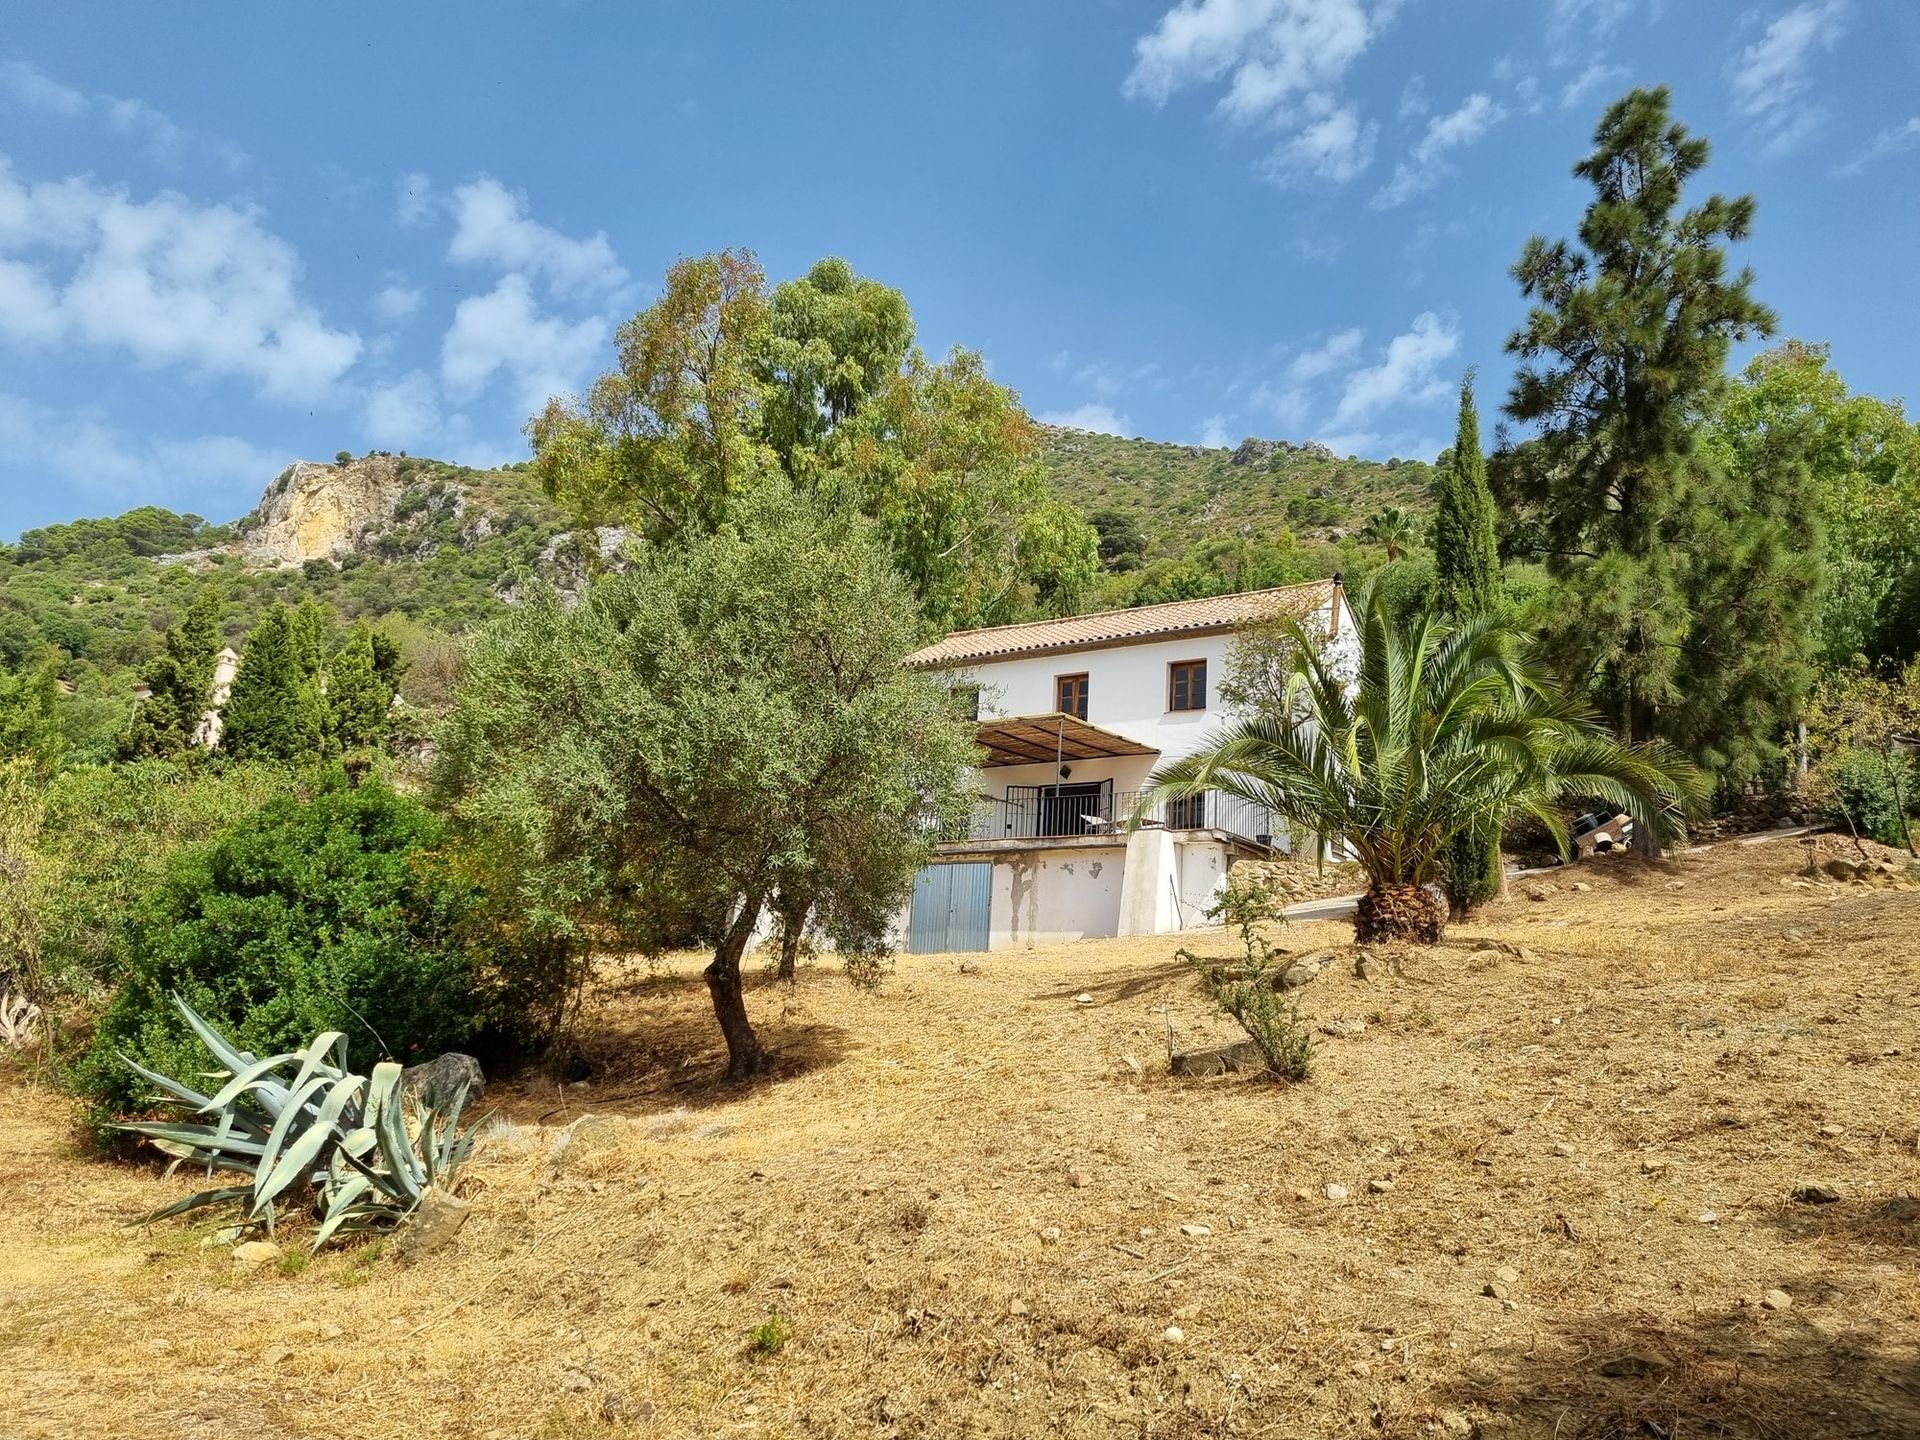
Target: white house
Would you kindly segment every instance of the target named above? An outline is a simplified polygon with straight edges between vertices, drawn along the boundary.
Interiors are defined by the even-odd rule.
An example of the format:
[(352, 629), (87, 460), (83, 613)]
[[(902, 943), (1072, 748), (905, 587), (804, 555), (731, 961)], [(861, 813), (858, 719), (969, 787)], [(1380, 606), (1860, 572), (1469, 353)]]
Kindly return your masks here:
[(1217, 696), (1234, 631), (1280, 617), (1296, 617), (1336, 649), (1357, 648), (1338, 578), (1301, 585), (955, 633), (907, 658), (910, 666), (944, 672), (956, 686), (978, 687), (978, 739), (987, 756), (979, 773), (979, 802), (966, 833), (946, 836), (919, 877), (902, 928), (907, 949), (924, 952), (1015, 948), (1069, 939), (1168, 932), (1198, 924), (1234, 860), (1287, 849), (1285, 832), (1265, 810), (1214, 792), (1155, 807), (1131, 834), (1127, 824), (1154, 768), (1193, 752), (1238, 717)]

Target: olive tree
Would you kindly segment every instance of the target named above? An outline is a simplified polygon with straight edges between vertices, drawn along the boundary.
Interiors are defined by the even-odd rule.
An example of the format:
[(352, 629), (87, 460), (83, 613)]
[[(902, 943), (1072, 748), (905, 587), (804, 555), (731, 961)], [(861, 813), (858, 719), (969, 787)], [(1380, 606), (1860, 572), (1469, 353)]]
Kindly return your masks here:
[(585, 932), (651, 953), (692, 941), (713, 948), (705, 976), (729, 1054), (728, 1079), (750, 1079), (770, 1063), (745, 1006), (740, 962), (770, 905), (801, 896), (836, 949), (866, 958), (884, 949), (891, 922), (929, 851), (929, 827), (964, 813), (972, 743), (941, 684), (900, 664), (915, 642), (915, 599), (869, 524), (773, 480), (761, 480), (712, 531), (687, 533), (646, 550), (632, 569), (594, 584), (571, 611), (549, 592), (480, 634), (445, 734), (436, 784), (459, 816), (518, 847), (547, 902), (567, 906)]

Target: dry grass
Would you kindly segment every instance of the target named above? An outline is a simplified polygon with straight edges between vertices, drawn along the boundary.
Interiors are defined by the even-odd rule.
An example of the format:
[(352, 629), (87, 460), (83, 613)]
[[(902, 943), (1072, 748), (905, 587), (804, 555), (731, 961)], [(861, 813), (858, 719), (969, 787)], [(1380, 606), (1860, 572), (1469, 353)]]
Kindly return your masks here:
[[(1313, 1082), (1291, 1090), (1244, 1079), (1174, 1083), (1163, 1075), (1166, 1023), (1187, 1043), (1217, 1029), (1169, 937), (991, 956), (967, 976), (952, 957), (909, 958), (876, 996), (824, 971), (752, 992), (754, 1014), (785, 1057), (777, 1080), (744, 1094), (711, 1083), (720, 1052), (693, 964), (611, 978), (596, 999), (588, 1088), (502, 1087), (504, 1130), (472, 1170), (485, 1187), (451, 1257), (406, 1271), (365, 1247), (246, 1277), (179, 1223), (128, 1232), (118, 1222), (180, 1190), (153, 1172), (75, 1158), (56, 1102), (19, 1084), (0, 1087), (0, 1331), (11, 1379), (7, 1435), (148, 1437), (895, 1436), (1411, 1436), (1446, 1422), (1508, 1436), (1912, 1436), (1920, 1433), (1920, 1225), (1879, 1208), (1919, 1188), (1920, 893), (1790, 879), (1804, 856), (1788, 843), (1697, 854), (1670, 871), (1591, 866), (1535, 901), (1518, 896), (1396, 976), (1364, 982), (1333, 968), (1301, 993), (1310, 1016), (1366, 1020), (1363, 1034), (1323, 1041)], [(1294, 950), (1344, 941), (1345, 927), (1318, 924), (1285, 937)], [(554, 1158), (561, 1128), (586, 1112), (627, 1118), (591, 1126)], [(1793, 1203), (1806, 1180), (1836, 1185), (1838, 1204)], [(1630, 1351), (1656, 1362), (1646, 1376), (1602, 1373)], [(1482, 1293), (1501, 1266), (1518, 1272), (1506, 1300)], [(1774, 1287), (1793, 1296), (1784, 1312), (1758, 1303)], [(1482, 937), (1528, 952), (1472, 951)]]

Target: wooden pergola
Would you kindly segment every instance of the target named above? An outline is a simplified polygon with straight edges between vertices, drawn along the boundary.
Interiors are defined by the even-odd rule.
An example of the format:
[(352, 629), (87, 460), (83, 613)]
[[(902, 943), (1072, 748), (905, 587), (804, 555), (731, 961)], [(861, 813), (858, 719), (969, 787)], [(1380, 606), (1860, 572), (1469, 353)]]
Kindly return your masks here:
[(1160, 754), (1159, 750), (1061, 712), (1040, 715), (987, 719), (977, 722), (976, 739), (987, 752), (982, 768)]

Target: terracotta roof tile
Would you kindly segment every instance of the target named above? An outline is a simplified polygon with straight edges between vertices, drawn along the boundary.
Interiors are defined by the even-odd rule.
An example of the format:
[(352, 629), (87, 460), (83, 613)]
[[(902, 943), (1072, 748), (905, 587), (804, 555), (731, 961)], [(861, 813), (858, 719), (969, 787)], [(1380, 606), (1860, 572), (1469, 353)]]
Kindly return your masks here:
[(907, 657), (906, 664), (919, 668), (937, 668), (1018, 656), (1097, 648), (1181, 634), (1215, 632), (1285, 616), (1303, 618), (1329, 601), (1335, 582), (1323, 580), (1270, 589), (955, 632)]

